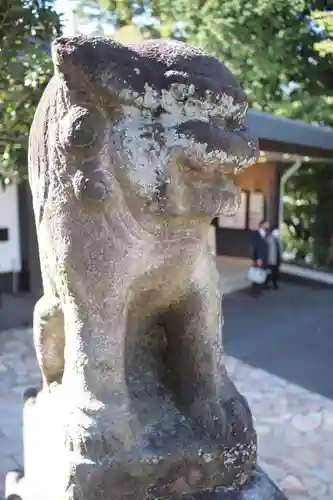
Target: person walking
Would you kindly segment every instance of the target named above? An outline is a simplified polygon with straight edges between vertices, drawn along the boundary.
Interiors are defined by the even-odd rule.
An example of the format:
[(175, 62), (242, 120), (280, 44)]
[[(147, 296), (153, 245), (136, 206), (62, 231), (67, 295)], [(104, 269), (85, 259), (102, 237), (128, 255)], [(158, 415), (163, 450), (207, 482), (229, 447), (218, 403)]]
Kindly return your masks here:
[[(266, 270), (268, 265), (268, 246), (266, 238), (269, 228), (269, 224), (267, 220), (262, 220), (259, 225), (257, 230), (253, 232), (252, 243), (252, 265), (255, 267), (259, 267), (264, 270)], [(259, 296), (262, 291), (263, 286), (259, 283), (253, 282), (252, 285), (252, 292), (255, 297)]]
[(266, 284), (266, 288), (269, 289), (271, 284), (275, 290), (279, 289), (280, 267), (282, 260), (282, 246), (279, 233), (279, 230), (276, 228), (269, 233), (267, 237), (268, 251), (268, 265), (269, 273), (267, 277)]

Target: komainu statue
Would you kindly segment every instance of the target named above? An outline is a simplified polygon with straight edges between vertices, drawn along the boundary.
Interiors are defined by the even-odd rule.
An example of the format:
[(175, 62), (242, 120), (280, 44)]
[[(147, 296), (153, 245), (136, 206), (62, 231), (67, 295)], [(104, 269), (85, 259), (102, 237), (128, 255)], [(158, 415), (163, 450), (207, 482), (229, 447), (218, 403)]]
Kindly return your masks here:
[[(276, 489), (256, 467), (256, 438), (249, 407), (228, 377), (224, 363), (221, 334), (221, 300), (214, 254), (208, 235), (212, 219), (222, 213), (233, 213), (238, 207), (239, 193), (233, 181), (236, 172), (257, 160), (258, 147), (243, 122), (247, 111), (246, 96), (224, 64), (181, 42), (161, 40), (122, 45), (108, 39), (80, 37), (58, 38), (53, 45), (54, 76), (42, 96), (31, 128), (29, 158), (29, 175), (38, 238), (44, 293), (34, 311), (34, 340), (44, 386), (38, 393), (27, 392), (24, 413), (24, 476), (15, 483), (14, 498), (29, 500), (140, 500), (213, 494), (222, 498), (271, 500)], [(265, 481), (264, 493), (258, 493), (261, 482)]]

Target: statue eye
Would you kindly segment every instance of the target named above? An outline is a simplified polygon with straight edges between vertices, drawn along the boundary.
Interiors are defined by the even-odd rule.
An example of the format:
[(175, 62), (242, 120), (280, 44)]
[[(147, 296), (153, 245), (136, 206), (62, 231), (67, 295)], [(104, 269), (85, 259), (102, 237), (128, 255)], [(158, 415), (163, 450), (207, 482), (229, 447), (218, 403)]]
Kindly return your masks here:
[(60, 133), (64, 147), (67, 149), (73, 149), (88, 148), (93, 146), (97, 143), (99, 134), (101, 133), (102, 124), (100, 115), (94, 111), (83, 109), (74, 109), (72, 113), (69, 114), (60, 125)]
[(91, 146), (95, 141), (97, 137), (97, 131), (94, 127), (94, 122), (93, 117), (90, 113), (86, 115), (80, 116), (74, 120), (72, 124), (69, 138), (73, 146), (80, 147), (84, 147)]

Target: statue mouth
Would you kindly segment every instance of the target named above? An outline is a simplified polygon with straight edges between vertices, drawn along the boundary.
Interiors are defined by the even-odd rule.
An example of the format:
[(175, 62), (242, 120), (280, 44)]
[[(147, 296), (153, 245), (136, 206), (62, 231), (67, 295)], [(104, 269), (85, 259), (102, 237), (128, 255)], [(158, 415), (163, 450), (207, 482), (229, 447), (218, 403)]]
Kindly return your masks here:
[(181, 162), (182, 170), (185, 176), (193, 182), (196, 182), (204, 184), (223, 186), (227, 183), (234, 183), (237, 172), (240, 168), (234, 163), (222, 164), (213, 159), (214, 160), (200, 163), (196, 160), (186, 157)]

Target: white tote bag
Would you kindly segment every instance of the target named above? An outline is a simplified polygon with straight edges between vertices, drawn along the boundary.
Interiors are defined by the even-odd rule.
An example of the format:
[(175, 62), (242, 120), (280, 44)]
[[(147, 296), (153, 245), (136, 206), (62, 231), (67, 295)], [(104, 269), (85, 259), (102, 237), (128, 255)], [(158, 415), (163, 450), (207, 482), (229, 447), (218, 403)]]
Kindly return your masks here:
[(263, 269), (259, 267), (257, 267), (251, 266), (248, 271), (248, 280), (252, 283), (261, 284), (265, 283), (267, 276), (267, 272)]

